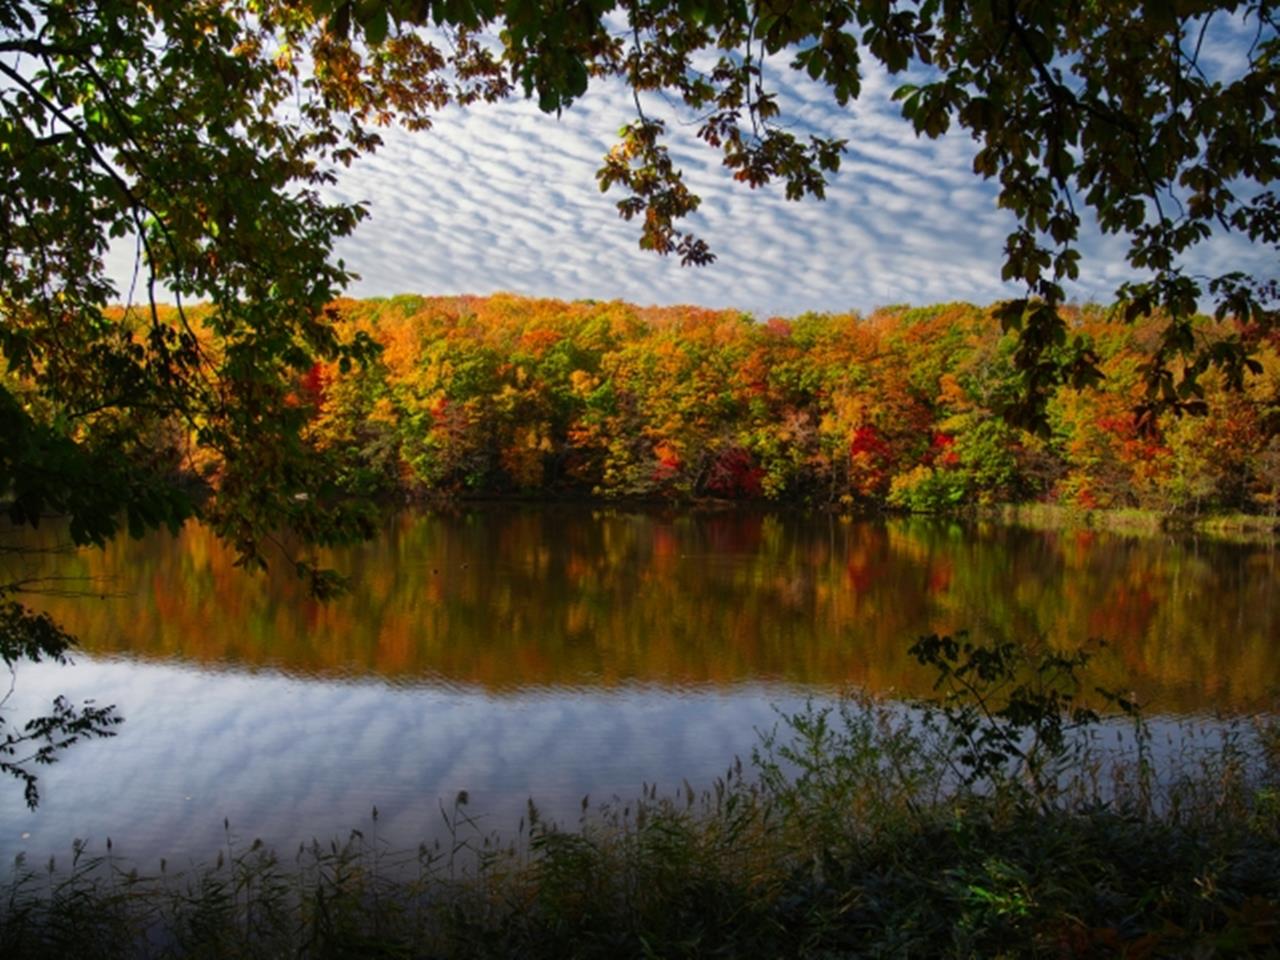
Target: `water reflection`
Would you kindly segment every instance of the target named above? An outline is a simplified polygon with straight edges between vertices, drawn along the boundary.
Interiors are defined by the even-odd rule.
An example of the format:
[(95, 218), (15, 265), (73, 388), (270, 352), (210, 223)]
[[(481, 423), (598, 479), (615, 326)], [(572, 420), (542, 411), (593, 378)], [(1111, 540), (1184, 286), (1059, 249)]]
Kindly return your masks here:
[(682, 693), (647, 687), (576, 691), (530, 691), (497, 697), (482, 692), (433, 688), (391, 688), (375, 681), (307, 681), (274, 672), (212, 674), (175, 665), (83, 661), (73, 670), (30, 664), (22, 670), (18, 714), (60, 693), (116, 703), (127, 718), (118, 737), (76, 748), (41, 773), (41, 806), (28, 812), (15, 788), (0, 794), (0, 863), (23, 851), (38, 865), (51, 855), (67, 856), (72, 838), (88, 839), (100, 854), (107, 838), (144, 870), (154, 870), (163, 855), (178, 867), (189, 860), (210, 861), (224, 845), (224, 818), (244, 844), (262, 836), (287, 855), (297, 843), (344, 837), (353, 826), (369, 830), (371, 808), (379, 808), (379, 836), (399, 850), (447, 835), (440, 809), (465, 788), (471, 797), (467, 809), (483, 831), (498, 830), (510, 837), (532, 796), (550, 818), (573, 822), (585, 793), (597, 800), (638, 797), (644, 781), (675, 791), (684, 778), (706, 785), (738, 755), (749, 758), (757, 733), (777, 720), (771, 703), (790, 709), (800, 705), (796, 691), (761, 687)]
[(707, 784), (737, 755), (747, 757), (774, 710), (852, 684), (883, 692), (928, 693), (930, 679), (904, 653), (916, 634), (967, 627), (1006, 636), (1042, 635), (1059, 644), (1106, 636), (1098, 682), (1139, 693), (1154, 714), (1248, 710), (1268, 705), (1280, 687), (1275, 550), (1182, 540), (907, 521), (857, 522), (823, 516), (489, 507), (450, 514), (402, 514), (374, 541), (327, 558), (352, 576), (353, 592), (334, 604), (317, 604), (285, 573), (253, 577), (233, 567), (233, 555), (199, 527), (71, 556), (8, 556), (4, 580), (43, 573), (84, 578), (94, 596), (36, 598), (82, 640), (89, 653), (74, 670), (23, 664), (13, 716), (36, 710), (57, 693), (118, 704), (127, 721), (115, 740), (79, 746), (41, 776), (42, 806), (30, 814), (13, 788), (0, 795), (0, 856), (65, 854), (73, 837), (89, 838), (99, 851), (107, 836), (149, 869), (159, 857), (211, 859), (222, 841), (223, 818), (248, 842), (256, 834), (279, 846), (342, 835), (379, 807), (381, 836), (403, 847), (443, 833), (439, 804), (465, 788), (482, 826), (511, 831), (531, 794), (555, 817), (575, 818), (582, 795), (636, 797), (642, 782)]
[(403, 514), (376, 541), (327, 558), (354, 578), (352, 595), (329, 605), (314, 603), (287, 573), (254, 578), (233, 567), (231, 553), (199, 527), (81, 555), (59, 569), (109, 580), (118, 597), (45, 603), (97, 655), (270, 669), (311, 677), (379, 676), (398, 683), (444, 684), (501, 693), (534, 688), (609, 688), (637, 682), (675, 688), (765, 682), (824, 689), (854, 684), (880, 691), (926, 692), (929, 681), (904, 653), (918, 633), (966, 628), (1012, 637), (1041, 636), (1066, 645), (1101, 636), (1113, 644), (1098, 662), (1102, 683), (1137, 693), (1160, 711), (1183, 712), (1261, 708), (1280, 690), (1275, 549), (1169, 538), (1141, 539), (1089, 531), (1039, 532), (1007, 527), (914, 521), (856, 522), (834, 517), (745, 513), (708, 514), (488, 506), (454, 514)]

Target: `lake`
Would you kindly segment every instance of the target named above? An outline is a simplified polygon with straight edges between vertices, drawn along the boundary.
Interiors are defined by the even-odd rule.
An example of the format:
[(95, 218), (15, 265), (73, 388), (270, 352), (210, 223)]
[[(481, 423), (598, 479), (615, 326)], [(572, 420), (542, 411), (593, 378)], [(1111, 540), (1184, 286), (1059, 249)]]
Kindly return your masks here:
[[(117, 704), (126, 721), (115, 739), (77, 746), (41, 775), (42, 805), (29, 813), (15, 781), (0, 788), (0, 857), (66, 855), (74, 837), (100, 851), (107, 838), (142, 866), (213, 859), (229, 830), (242, 843), (259, 836), (280, 848), (368, 829), (376, 805), (379, 838), (401, 848), (443, 835), (445, 811), (464, 789), (479, 830), (513, 831), (531, 796), (546, 815), (573, 822), (584, 799), (634, 798), (646, 782), (668, 790), (708, 784), (785, 711), (852, 687), (901, 696), (928, 695), (933, 680), (905, 652), (917, 634), (965, 629), (982, 636), (1041, 638), (1065, 647), (1105, 637), (1092, 677), (1102, 686), (1136, 694), (1151, 715), (1176, 719), (1269, 710), (1280, 690), (1280, 568), (1275, 546), (913, 519), (856, 520), (823, 514), (486, 505), (392, 517), (374, 541), (324, 557), (352, 579), (349, 595), (318, 604), (281, 565), (264, 576), (237, 569), (231, 552), (199, 526), (79, 553), (4, 558), (3, 575), (57, 575), (56, 594), (31, 598), (83, 641), (74, 667), (21, 664), (10, 706), (17, 718), (59, 694)], [(51, 546), (56, 532), (26, 541)]]

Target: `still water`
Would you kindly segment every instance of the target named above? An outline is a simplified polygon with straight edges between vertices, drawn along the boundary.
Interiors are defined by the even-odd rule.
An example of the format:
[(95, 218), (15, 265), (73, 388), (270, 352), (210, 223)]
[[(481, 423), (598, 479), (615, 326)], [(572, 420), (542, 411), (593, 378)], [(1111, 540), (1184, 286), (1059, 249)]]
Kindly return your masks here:
[(115, 739), (76, 747), (41, 776), (42, 804), (28, 813), (15, 783), (0, 788), (0, 857), (63, 855), (77, 836), (99, 851), (107, 838), (141, 865), (211, 859), (224, 841), (224, 820), (245, 843), (258, 835), (279, 848), (368, 828), (376, 805), (380, 838), (404, 848), (443, 833), (442, 813), (464, 789), (480, 828), (511, 832), (531, 795), (552, 816), (572, 822), (583, 801), (636, 796), (645, 782), (671, 789), (710, 782), (786, 710), (850, 687), (903, 695), (928, 694), (932, 680), (904, 652), (919, 633), (956, 630), (1069, 645), (1105, 637), (1093, 677), (1101, 686), (1135, 692), (1153, 715), (1244, 713), (1270, 707), (1280, 690), (1280, 564), (1275, 547), (947, 522), (849, 520), (823, 515), (485, 506), (456, 512), (400, 515), (372, 542), (324, 558), (351, 578), (351, 593), (334, 603), (316, 604), (284, 570), (253, 576), (233, 566), (233, 555), (200, 527), (89, 552), (7, 558), (3, 577), (56, 574), (58, 595), (32, 598), (83, 641), (75, 666), (21, 665), (9, 716), (38, 709), (56, 694), (117, 704), (126, 721)]

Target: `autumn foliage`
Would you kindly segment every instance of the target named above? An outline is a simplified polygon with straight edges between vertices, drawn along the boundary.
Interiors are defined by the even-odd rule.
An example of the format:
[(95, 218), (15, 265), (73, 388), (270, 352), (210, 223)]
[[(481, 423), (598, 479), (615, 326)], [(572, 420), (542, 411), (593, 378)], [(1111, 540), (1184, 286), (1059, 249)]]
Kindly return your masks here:
[[(1130, 506), (1196, 512), (1212, 508), (1274, 512), (1280, 478), (1280, 357), (1273, 343), (1259, 346), (1262, 369), (1234, 393), (1206, 375), (1205, 416), (1172, 416), (1144, 425), (1134, 412), (1142, 401), (1142, 367), (1155, 325), (1114, 323), (1102, 307), (1069, 311), (1068, 323), (1099, 355), (1105, 379), (1095, 389), (1060, 389), (1048, 407), (1049, 433), (1033, 434), (1011, 427), (1000, 414), (1020, 390), (1012, 335), (1003, 334), (990, 309), (961, 304), (758, 320), (744, 313), (688, 307), (640, 308), (622, 302), (566, 302), (497, 295), (485, 298), (401, 297), (336, 304), (342, 335), (366, 334), (382, 346), (377, 360), (361, 368), (313, 367), (300, 377), (298, 395), (313, 406), (310, 441), (342, 455), (347, 468), (375, 487), (414, 496), (519, 495), (662, 499), (752, 499), (930, 511), (983, 502), (1041, 500), (1091, 507)], [(1208, 342), (1231, 331), (1205, 319), (1196, 334)]]

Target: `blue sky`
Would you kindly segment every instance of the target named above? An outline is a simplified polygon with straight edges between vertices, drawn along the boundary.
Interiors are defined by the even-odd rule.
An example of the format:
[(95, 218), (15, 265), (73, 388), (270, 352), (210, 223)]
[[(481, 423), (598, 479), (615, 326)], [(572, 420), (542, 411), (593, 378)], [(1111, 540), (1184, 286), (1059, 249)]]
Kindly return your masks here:
[[(619, 127), (635, 117), (629, 93), (620, 86), (595, 87), (558, 120), (525, 100), (445, 112), (428, 133), (385, 132), (386, 147), (347, 172), (337, 192), (343, 199), (369, 201), (372, 216), (338, 252), (362, 278), (350, 291), (358, 296), (511, 292), (565, 298), (624, 299), (642, 304), (690, 303), (741, 308), (762, 317), (813, 310), (868, 310), (878, 305), (966, 300), (985, 303), (1021, 292), (1000, 280), (1003, 243), (1014, 219), (996, 206), (996, 188), (970, 172), (975, 143), (961, 131), (934, 141), (916, 138), (890, 96), (897, 79), (867, 71), (862, 96), (850, 109), (837, 108), (826, 90), (782, 69), (773, 72), (784, 115), (799, 135), (815, 129), (849, 139), (848, 151), (824, 201), (786, 202), (780, 186), (754, 190), (733, 182), (716, 154), (693, 140), (693, 126), (675, 123), (674, 155), (705, 203), (691, 224), (720, 257), (710, 268), (691, 268), (637, 249), (638, 228), (619, 219), (614, 206), (621, 193), (600, 194), (593, 176)], [(1107, 301), (1126, 277), (1124, 241), (1099, 235), (1086, 215), (1081, 282), (1067, 288), (1072, 299)], [(1205, 270), (1268, 269), (1272, 256), (1235, 238), (1219, 238), (1203, 248), (1196, 265)], [(656, 102), (654, 112), (672, 121), (671, 108)]]
[(955, 299), (990, 300), (1001, 296), (1000, 253), (1011, 219), (995, 208), (994, 191), (971, 173), (968, 138), (917, 141), (889, 99), (889, 84), (872, 81), (855, 109), (839, 110), (816, 86), (784, 86), (784, 117), (794, 121), (797, 134), (822, 125), (851, 143), (825, 201), (787, 202), (780, 186), (752, 190), (733, 181), (715, 153), (694, 141), (691, 128), (675, 124), (673, 153), (704, 205), (690, 223), (719, 256), (714, 266), (692, 269), (638, 249), (638, 227), (619, 219), (614, 205), (621, 192), (599, 193), (594, 174), (620, 126), (635, 117), (630, 97), (619, 85), (594, 89), (557, 120), (524, 101), (447, 113), (424, 135), (389, 131), (386, 147), (345, 176), (339, 194), (345, 199), (370, 201), (372, 216), (339, 252), (363, 278), (352, 290), (356, 294), (493, 292), (499, 289), (537, 295), (739, 307), (761, 315)]
[[(624, 299), (641, 305), (686, 303), (746, 310), (759, 317), (964, 300), (983, 304), (1023, 293), (1020, 286), (1000, 282), (1003, 244), (1014, 218), (996, 206), (996, 187), (971, 173), (975, 143), (961, 130), (936, 140), (917, 139), (890, 96), (899, 81), (865, 63), (862, 96), (848, 108), (837, 107), (828, 90), (789, 70), (781, 56), (769, 64), (769, 81), (779, 96), (783, 119), (798, 136), (816, 132), (848, 139), (847, 151), (823, 201), (788, 202), (780, 185), (753, 190), (732, 181), (718, 154), (694, 140), (694, 129), (664, 102), (650, 99), (645, 110), (671, 124), (673, 155), (704, 204), (689, 224), (719, 256), (711, 267), (692, 268), (638, 249), (639, 227), (616, 216), (621, 192), (599, 193), (594, 175), (621, 126), (636, 117), (631, 95), (620, 83), (597, 85), (560, 117), (543, 114), (525, 99), (444, 111), (426, 133), (384, 129), (384, 148), (343, 171), (334, 199), (368, 202), (371, 216), (337, 252), (361, 278), (348, 291), (355, 296), (487, 294), (499, 291), (572, 299)], [(1072, 300), (1110, 302), (1118, 284), (1129, 278), (1123, 239), (1101, 236), (1085, 209), (1080, 282), (1066, 287)], [(1264, 276), (1275, 272), (1275, 251), (1236, 237), (1217, 237), (1198, 248), (1193, 270), (1212, 275), (1240, 269)], [(1239, 71), (1245, 35), (1243, 24), (1225, 20), (1205, 46), (1201, 60), (1215, 76)], [(135, 247), (123, 242), (114, 247), (107, 264), (123, 295), (129, 288)]]

